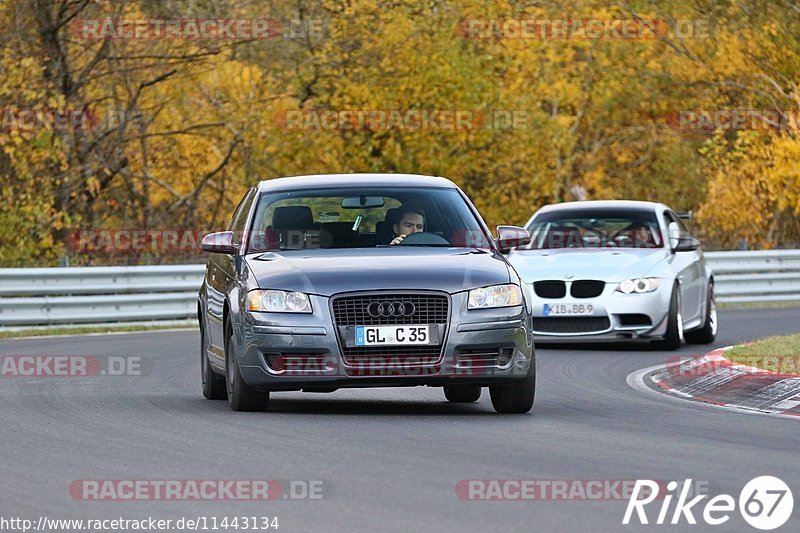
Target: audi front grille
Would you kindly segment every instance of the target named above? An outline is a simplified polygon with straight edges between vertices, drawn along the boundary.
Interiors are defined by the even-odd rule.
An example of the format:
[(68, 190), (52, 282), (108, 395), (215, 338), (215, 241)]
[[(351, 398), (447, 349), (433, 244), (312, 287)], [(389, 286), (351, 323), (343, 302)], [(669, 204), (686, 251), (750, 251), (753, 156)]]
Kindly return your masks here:
[[(369, 294), (336, 296), (332, 298), (332, 310), (335, 329), (341, 346), (344, 360), (347, 364), (380, 366), (406, 360), (411, 364), (433, 364), (440, 361), (445, 340), (445, 333), (449, 318), (449, 297), (443, 294), (421, 293), (371, 293)], [(428, 325), (439, 330), (440, 345), (398, 346), (373, 346), (347, 347), (342, 332), (346, 326), (377, 326), (379, 325)]]

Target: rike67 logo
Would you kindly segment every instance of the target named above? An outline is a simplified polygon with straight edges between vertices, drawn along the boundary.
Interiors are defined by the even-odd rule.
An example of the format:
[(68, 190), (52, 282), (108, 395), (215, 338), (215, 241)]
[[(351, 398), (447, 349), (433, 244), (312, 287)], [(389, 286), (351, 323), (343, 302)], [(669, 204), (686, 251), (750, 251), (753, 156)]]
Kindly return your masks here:
[[(673, 480), (667, 484), (667, 493), (660, 501), (660, 507), (656, 504), (658, 512), (654, 522), (652, 512), (649, 517), (645, 508), (659, 497), (659, 483), (652, 480), (637, 480), (627, 506), (622, 523), (627, 526), (635, 518), (634, 523), (646, 525), (652, 523), (659, 525), (697, 524), (696, 512), (707, 525), (721, 525), (727, 523), (736, 509), (737, 502), (732, 495), (722, 494), (710, 498), (704, 505), (699, 505), (709, 495), (703, 494), (690, 498), (692, 479), (687, 479), (682, 485)], [(780, 479), (772, 476), (760, 476), (749, 481), (740, 492), (738, 499), (739, 512), (744, 520), (751, 526), (760, 530), (774, 530), (785, 524), (792, 515), (794, 503), (792, 493), (787, 484)], [(676, 505), (671, 510), (673, 499)]]

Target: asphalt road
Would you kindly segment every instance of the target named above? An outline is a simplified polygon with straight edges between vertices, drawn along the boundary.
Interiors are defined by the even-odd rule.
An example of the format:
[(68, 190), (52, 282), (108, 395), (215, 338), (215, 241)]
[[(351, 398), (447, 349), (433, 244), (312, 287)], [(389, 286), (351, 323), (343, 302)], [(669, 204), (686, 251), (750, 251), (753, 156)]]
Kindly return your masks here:
[[(141, 357), (141, 375), (78, 377), (0, 377), (0, 517), (103, 518), (278, 516), (281, 531), (426, 531), (537, 531), (716, 530), (707, 526), (622, 526), (627, 501), (461, 501), (455, 491), (457, 481), (467, 479), (627, 480), (631, 479), (698, 480), (713, 494), (728, 493), (736, 498), (747, 480), (762, 475), (777, 475), (795, 492), (795, 514), (780, 531), (800, 530), (799, 424), (792, 420), (737, 413), (686, 402), (676, 402), (635, 391), (626, 384), (626, 376), (637, 369), (665, 362), (675, 354), (620, 346), (540, 348), (537, 353), (539, 376), (536, 404), (532, 415), (502, 416), (493, 412), (486, 390), (477, 404), (451, 406), (438, 388), (341, 390), (332, 394), (275, 393), (268, 413), (233, 413), (225, 403), (203, 400), (199, 390), (198, 334), (194, 332), (159, 332), (155, 333), (0, 341), (0, 355), (90, 355), (98, 357)], [(89, 479), (252, 479), (325, 480), (325, 499), (293, 501), (85, 501), (71, 497), (69, 487), (74, 481)], [(800, 309), (723, 310), (717, 347), (763, 336), (800, 330)], [(728, 523), (717, 530), (753, 531), (735, 511)], [(688, 345), (679, 354), (698, 354), (708, 350)]]

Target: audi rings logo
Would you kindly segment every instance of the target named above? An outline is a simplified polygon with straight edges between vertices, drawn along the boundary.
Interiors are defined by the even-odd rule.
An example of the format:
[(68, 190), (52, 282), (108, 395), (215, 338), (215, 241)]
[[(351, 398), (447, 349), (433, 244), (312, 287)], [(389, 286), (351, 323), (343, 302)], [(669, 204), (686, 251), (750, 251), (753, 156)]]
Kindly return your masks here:
[(372, 302), (367, 308), (367, 313), (373, 317), (411, 317), (415, 312), (415, 305), (409, 302)]

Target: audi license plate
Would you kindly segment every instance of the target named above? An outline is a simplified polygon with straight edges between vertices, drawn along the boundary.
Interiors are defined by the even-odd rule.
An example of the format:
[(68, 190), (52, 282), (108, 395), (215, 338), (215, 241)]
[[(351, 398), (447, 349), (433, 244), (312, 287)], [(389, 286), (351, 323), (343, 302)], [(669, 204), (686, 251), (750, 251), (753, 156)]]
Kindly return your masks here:
[(592, 315), (594, 309), (592, 304), (582, 304), (569, 303), (565, 304), (544, 304), (543, 309), (543, 316), (564, 316), (587, 315)]
[(356, 346), (386, 345), (425, 345), (430, 343), (429, 325), (384, 325), (382, 326), (356, 326), (355, 331), (355, 342)]

